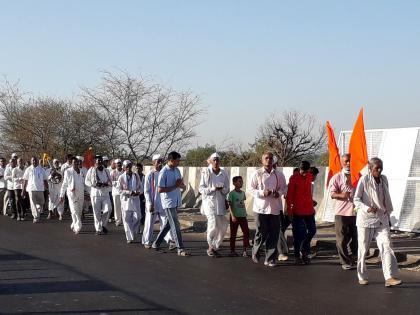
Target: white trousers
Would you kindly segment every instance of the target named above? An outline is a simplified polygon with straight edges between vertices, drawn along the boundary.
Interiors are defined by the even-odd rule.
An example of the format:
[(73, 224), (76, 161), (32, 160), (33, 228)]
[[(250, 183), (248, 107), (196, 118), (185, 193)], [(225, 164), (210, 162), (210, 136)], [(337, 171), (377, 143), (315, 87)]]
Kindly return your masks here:
[(53, 211), (56, 207), (58, 213), (61, 215), (63, 214), (64, 210), (64, 202), (61, 203), (60, 200), (60, 186), (58, 185), (50, 185), (49, 194), (49, 198), (48, 209), (49, 211)]
[(41, 213), (43, 209), (45, 201), (44, 196), (44, 192), (42, 191), (31, 191), (29, 192), (28, 192), (30, 200), (30, 205), (32, 214), (34, 219), (39, 219)]
[(122, 219), (125, 232), (127, 241), (133, 241), (136, 234), (138, 233), (140, 225), (141, 213), (140, 211), (124, 210), (122, 212)]
[(102, 227), (107, 227), (108, 219), (111, 207), (111, 203), (110, 200), (109, 195), (106, 195), (102, 196), (95, 196), (91, 197), (91, 199), (93, 210), (94, 220), (95, 230), (98, 232), (102, 232)]
[(228, 227), (229, 223), (225, 215), (208, 214), (210, 215), (206, 215), (207, 219), (207, 240), (209, 247), (215, 250), (219, 249), (221, 243), (222, 243)]
[[(146, 210), (145, 218), (144, 227), (142, 238), (142, 244), (148, 245), (152, 245), (153, 241), (153, 231), (154, 225), (157, 219), (159, 220), (160, 228), (161, 231), (165, 225), (167, 221), (167, 218), (165, 213), (160, 213), (156, 211), (152, 214), (151, 215), (150, 211)], [(168, 244), (172, 239), (170, 232), (170, 231), (165, 235), (164, 239)]]
[(114, 215), (115, 223), (118, 224), (122, 222), (121, 202), (121, 198), (120, 195), (113, 195), (114, 211)]
[(379, 249), (382, 263), (383, 274), (385, 279), (386, 280), (392, 277), (398, 278), (398, 267), (397, 262), (391, 243), (390, 228), (388, 227), (381, 226), (377, 228), (366, 228), (358, 227), (358, 260), (357, 264), (358, 280), (368, 280), (367, 266), (365, 260), (370, 248), (370, 244), (373, 238), (376, 238), (377, 245)]
[(82, 227), (82, 222), (81, 218), (83, 209), (84, 201), (84, 197), (83, 195), (81, 196), (73, 197), (69, 197), (69, 206), (71, 214), (72, 220), (71, 229), (76, 232), (80, 231)]

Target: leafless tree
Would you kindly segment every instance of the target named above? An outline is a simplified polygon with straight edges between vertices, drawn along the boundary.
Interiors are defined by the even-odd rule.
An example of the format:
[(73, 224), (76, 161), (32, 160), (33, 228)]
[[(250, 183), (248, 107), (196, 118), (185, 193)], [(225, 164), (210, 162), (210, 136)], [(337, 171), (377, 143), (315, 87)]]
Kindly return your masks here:
[(96, 88), (83, 88), (82, 99), (84, 104), (98, 111), (104, 125), (109, 126), (113, 134), (108, 133), (111, 146), (128, 151), (130, 156), (140, 162), (158, 152), (165, 154), (170, 150), (183, 148), (195, 135), (194, 129), (199, 123), (198, 118), (204, 110), (199, 106), (200, 102), (199, 97), (188, 92), (178, 92), (155, 83), (150, 82), (141, 77), (135, 77), (125, 72), (113, 73), (107, 71), (103, 73), (102, 83)]
[(288, 166), (297, 165), (303, 159), (312, 160), (316, 155), (320, 153), (325, 146), (326, 140), (326, 135), (325, 130), (316, 120), (314, 116), (305, 114), (295, 111), (285, 111), (281, 116), (272, 114), (260, 128), (256, 143), (258, 148), (269, 149), (278, 157), (278, 162), (280, 166)]

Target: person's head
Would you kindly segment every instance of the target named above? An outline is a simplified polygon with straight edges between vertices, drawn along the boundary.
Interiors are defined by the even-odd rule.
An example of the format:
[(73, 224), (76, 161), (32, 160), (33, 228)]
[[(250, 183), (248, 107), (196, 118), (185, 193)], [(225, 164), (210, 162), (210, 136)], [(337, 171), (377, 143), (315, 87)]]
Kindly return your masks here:
[(0, 167), (4, 168), (6, 164), (6, 161), (4, 157), (0, 157)]
[(122, 160), (120, 159), (115, 159), (113, 164), (115, 164), (114, 170), (115, 168), (119, 171), (122, 171)]
[(178, 166), (180, 162), (181, 156), (178, 152), (173, 151), (169, 153), (168, 156), (167, 161), (168, 159), (168, 165), (171, 167), (176, 167)]
[(71, 164), (72, 162), (73, 155), (71, 154), (67, 154), (66, 156), (66, 160), (68, 164)]
[(154, 154), (152, 158), (152, 162), (155, 169), (155, 170), (160, 171), (162, 169), (164, 160), (163, 161), (163, 157), (159, 154)]
[(79, 170), (80, 166), (80, 160), (76, 157), (72, 157), (71, 161), (71, 165), (75, 170)]
[(79, 168), (82, 168), (83, 166), (84, 157), (82, 156), (76, 156), (76, 160), (77, 159), (79, 164)]
[(340, 161), (341, 159), (341, 165), (345, 174), (350, 174), (350, 160), (351, 158), (349, 153), (348, 153), (341, 155)]
[(15, 159), (10, 159), (10, 161), (9, 162), (11, 167), (14, 168), (15, 168), (17, 164), (17, 160)]
[(373, 177), (377, 178), (380, 177), (383, 170), (383, 162), (380, 158), (376, 157), (374, 157), (369, 160), (369, 170)]
[(273, 162), (274, 156), (272, 152), (265, 152), (262, 156), (262, 163), (264, 167), (264, 168), (271, 169), (273, 168)]
[(143, 170), (144, 168), (142, 163), (138, 162), (136, 164), (137, 173), (140, 174), (138, 175), (143, 174)]
[(309, 171), (313, 176), (315, 181), (315, 178), (316, 180), (318, 173), (319, 175), (319, 169), (317, 167), (313, 166), (311, 166)]
[(122, 164), (122, 166), (125, 172), (129, 174), (132, 174), (132, 167), (133, 165), (131, 161), (129, 160), (125, 160)]
[(32, 166), (37, 167), (39, 165), (39, 161), (37, 157), (33, 156), (31, 159), (31, 165), (34, 165)]
[(300, 171), (298, 167), (297, 167), (293, 169), (293, 175), (296, 175), (300, 173)]
[(58, 159), (54, 159), (52, 165), (53, 163), (54, 168), (58, 169), (59, 167), (60, 162), (59, 161)]
[(213, 153), (209, 158), (208, 160), (209, 164), (213, 165), (212, 166), (212, 169), (217, 171), (220, 170), (220, 157), (217, 153)]
[(109, 158), (106, 156), (104, 156), (102, 157), (103, 161), (103, 165), (106, 169), (108, 167), (109, 163)]
[(17, 160), (17, 164), (19, 168), (23, 168), (24, 166), (24, 162), (22, 158), (18, 158)]
[(16, 160), (17, 162), (18, 157), (17, 153), (12, 153), (11, 158), (12, 159)]
[(299, 168), (299, 172), (301, 175), (305, 175), (309, 172), (310, 168), (310, 163), (307, 161), (301, 161)]
[(98, 155), (96, 155), (95, 158), (95, 166), (101, 169), (102, 169), (104, 165), (103, 162), (102, 156)]
[(234, 176), (232, 180), (232, 182), (235, 188), (237, 189), (241, 189), (243, 186), (243, 178), (240, 176)]

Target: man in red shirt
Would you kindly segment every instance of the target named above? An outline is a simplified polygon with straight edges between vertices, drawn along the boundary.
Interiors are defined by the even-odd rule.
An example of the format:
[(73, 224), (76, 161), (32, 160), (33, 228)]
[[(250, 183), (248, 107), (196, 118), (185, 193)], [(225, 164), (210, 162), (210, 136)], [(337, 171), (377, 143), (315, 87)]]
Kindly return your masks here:
[(286, 200), (287, 201), (288, 213), (292, 218), (292, 223), (294, 243), (295, 264), (310, 264), (310, 260), (309, 256), (310, 252), (310, 243), (316, 232), (315, 215), (314, 205), (312, 195), (312, 183), (314, 180), (314, 176), (309, 172), (310, 168), (310, 163), (307, 161), (302, 161), (299, 168), (299, 173), (292, 175), (289, 180), (288, 189)]

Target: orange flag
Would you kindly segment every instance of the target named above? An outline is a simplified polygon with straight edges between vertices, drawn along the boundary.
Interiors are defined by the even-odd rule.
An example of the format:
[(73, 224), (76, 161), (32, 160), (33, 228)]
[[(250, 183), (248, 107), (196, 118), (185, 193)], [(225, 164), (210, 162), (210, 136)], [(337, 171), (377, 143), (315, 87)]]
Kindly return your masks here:
[(351, 156), (350, 165), (351, 177), (352, 183), (354, 187), (357, 185), (358, 181), (361, 176), (360, 171), (366, 166), (368, 162), (368, 157), (366, 140), (364, 127), (363, 112), (363, 107), (359, 113), (357, 120), (354, 126), (349, 145), (349, 152)]
[(89, 147), (87, 151), (85, 152), (84, 157), (83, 166), (87, 168), (88, 169), (94, 166), (94, 160), (93, 151), (92, 147)]
[(328, 138), (328, 142), (329, 162), (329, 171), (327, 181), (327, 188), (331, 178), (334, 174), (339, 173), (341, 170), (341, 164), (339, 151), (336, 142), (334, 134), (334, 132), (329, 121), (327, 121), (326, 126)]

